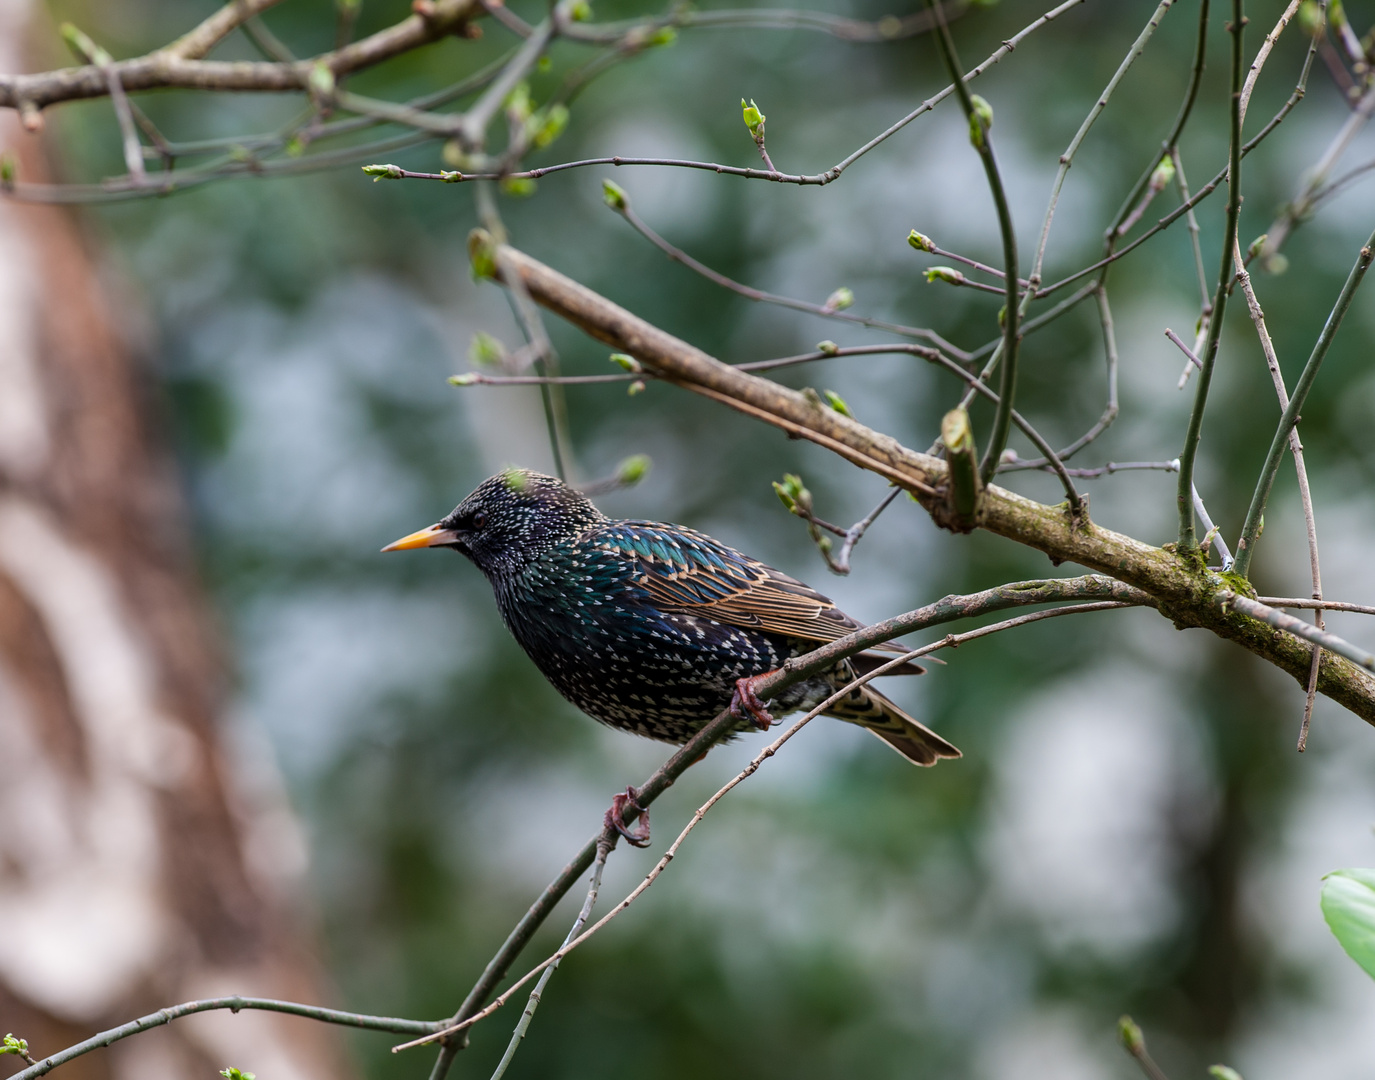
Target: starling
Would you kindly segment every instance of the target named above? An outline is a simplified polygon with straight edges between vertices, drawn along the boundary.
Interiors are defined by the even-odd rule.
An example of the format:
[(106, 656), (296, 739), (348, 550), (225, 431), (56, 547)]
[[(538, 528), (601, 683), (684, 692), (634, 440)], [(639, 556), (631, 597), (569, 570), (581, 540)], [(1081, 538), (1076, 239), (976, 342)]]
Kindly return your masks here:
[[(772, 719), (754, 695), (751, 678), (779, 669), (785, 662), (862, 626), (810, 587), (699, 532), (672, 524), (606, 518), (582, 493), (553, 477), (521, 469), (488, 478), (440, 522), (396, 541), (383, 551), (447, 546), (469, 557), (491, 582), (504, 623), (543, 674), (564, 697), (605, 725), (681, 745), (728, 706), (766, 727)], [(918, 766), (962, 754), (866, 683), (833, 704), (824, 714), (862, 726)], [(862, 653), (837, 664), (829, 673), (794, 684), (769, 703), (784, 712), (813, 707), (884, 657)], [(905, 674), (923, 671), (909, 662)], [(884, 651), (904, 652), (890, 643)]]

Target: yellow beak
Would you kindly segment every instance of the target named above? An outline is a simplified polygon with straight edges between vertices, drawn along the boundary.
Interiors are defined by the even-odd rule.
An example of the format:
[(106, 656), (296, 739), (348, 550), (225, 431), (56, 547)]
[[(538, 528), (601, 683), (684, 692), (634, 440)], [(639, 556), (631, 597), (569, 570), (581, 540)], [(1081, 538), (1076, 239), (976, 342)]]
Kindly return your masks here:
[(453, 544), (459, 539), (455, 530), (443, 529), (439, 523), (405, 536), (380, 550), (386, 552)]

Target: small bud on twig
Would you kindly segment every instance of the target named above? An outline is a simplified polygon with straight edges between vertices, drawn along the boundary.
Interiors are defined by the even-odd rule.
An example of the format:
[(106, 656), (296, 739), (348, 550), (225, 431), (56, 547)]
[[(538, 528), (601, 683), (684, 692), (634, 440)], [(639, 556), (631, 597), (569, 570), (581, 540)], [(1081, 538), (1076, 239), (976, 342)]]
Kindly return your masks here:
[(918, 231), (912, 230), (909, 234), (908, 239), (908, 243), (916, 249), (930, 253), (935, 251), (935, 245), (931, 239)]
[(971, 96), (973, 111), (969, 118), (969, 130), (971, 144), (977, 149), (982, 149), (985, 141), (985, 133), (992, 127), (994, 115), (992, 107), (987, 100), (976, 94)]
[(813, 503), (811, 493), (805, 486), (800, 476), (795, 474), (785, 474), (782, 483), (773, 482), (773, 487), (780, 500), (789, 512), (805, 518), (810, 515)]
[(828, 339), (817, 343), (816, 350), (826, 355), (831, 356), (837, 355), (839, 351), (839, 346), (833, 341)]
[(652, 460), (648, 455), (636, 454), (626, 458), (617, 466), (616, 477), (617, 481), (623, 486), (631, 486), (642, 480), (649, 472), (652, 466)]
[(627, 392), (628, 396), (634, 396), (642, 392), (646, 389), (646, 384), (644, 380), (634, 380), (629, 386)]
[(929, 284), (938, 280), (955, 285), (961, 285), (966, 281), (965, 276), (954, 268), (943, 266), (935, 266), (925, 270), (924, 275)]
[(1216, 1080), (1243, 1080), (1242, 1076), (1235, 1070), (1228, 1066), (1221, 1064), (1214, 1064), (1208, 1068), (1209, 1076)]
[(1149, 183), (1150, 190), (1156, 193), (1163, 191), (1173, 180), (1175, 175), (1175, 166), (1171, 155), (1165, 155), (1151, 175)]
[(639, 361), (630, 355), (622, 353), (612, 353), (609, 358), (611, 362), (616, 363), (626, 371), (637, 374), (642, 372), (643, 368)]
[(629, 198), (625, 190), (615, 183), (607, 179), (603, 179), (602, 184), (604, 202), (610, 208), (618, 212), (624, 212), (629, 206)]
[(762, 136), (766, 118), (752, 99), (747, 102), (743, 97), (741, 103), (743, 119), (751, 135), (757, 142)]
[(842, 397), (834, 391), (828, 389), (823, 391), (823, 395), (828, 405), (835, 411), (849, 418), (854, 419), (854, 415)]
[(397, 166), (390, 164), (371, 164), (362, 166), (362, 170), (366, 174), (374, 177), (374, 183), (383, 179), (402, 179), (404, 175), (404, 170)]
[(468, 235), (468, 250), (474, 279), (494, 278), (496, 274), (495, 243), (490, 233), (482, 229), (474, 229)]
[(479, 331), (472, 338), (468, 352), (469, 361), (476, 367), (499, 367), (503, 365), (509, 353), (500, 340), (487, 332)]
[(849, 308), (854, 303), (854, 293), (848, 288), (843, 286), (833, 291), (824, 303), (824, 310), (830, 312), (843, 310)]
[(1118, 1033), (1119, 1039), (1126, 1050), (1135, 1057), (1145, 1052), (1144, 1036), (1140, 1027), (1127, 1015), (1123, 1015), (1118, 1022)]

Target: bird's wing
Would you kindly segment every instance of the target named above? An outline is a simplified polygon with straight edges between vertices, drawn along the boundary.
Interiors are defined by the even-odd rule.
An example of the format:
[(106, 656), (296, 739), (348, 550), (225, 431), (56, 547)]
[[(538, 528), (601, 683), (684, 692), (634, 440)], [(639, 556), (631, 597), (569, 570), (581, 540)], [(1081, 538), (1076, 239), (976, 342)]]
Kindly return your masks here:
[[(667, 612), (703, 616), (726, 624), (825, 643), (852, 632), (863, 625), (837, 608), (833, 601), (804, 584), (701, 533), (651, 522), (620, 521), (603, 528), (598, 543), (635, 562), (634, 579), (658, 607)], [(902, 653), (902, 647), (888, 643), (877, 647)]]

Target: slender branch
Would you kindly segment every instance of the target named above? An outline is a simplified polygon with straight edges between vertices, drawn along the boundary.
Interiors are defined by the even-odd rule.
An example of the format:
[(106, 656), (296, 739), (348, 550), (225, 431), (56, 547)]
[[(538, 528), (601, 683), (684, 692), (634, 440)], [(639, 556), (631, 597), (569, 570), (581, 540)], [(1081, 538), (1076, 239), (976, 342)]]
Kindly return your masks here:
[[(718, 174), (807, 186), (821, 186), (836, 180), (855, 162), (955, 92), (955, 86), (946, 87), (824, 172), (812, 174), (788, 174), (769, 170), (734, 167), (711, 162), (668, 158), (598, 157), (518, 172), (461, 174), (453, 172), (425, 173), (391, 167), (388, 178), (436, 180), (453, 183), (475, 180), (496, 180), (512, 178), (536, 179), (556, 172), (597, 165), (675, 167), (710, 171)], [(1029, 35), (1087, 0), (1065, 0), (1061, 4), (1042, 15), (1017, 34), (1008, 39), (983, 62), (964, 76), (963, 82), (972, 81), (1009, 54)], [(0, 105), (6, 104), (0, 95)]]
[[(1106, 107), (1115, 89), (1130, 68), (1143, 52), (1164, 16), (1176, 0), (1160, 0), (1155, 10), (1074, 135), (1061, 157), (1047, 206), (1030, 276), (1034, 289), (1039, 286), (1049, 234), (1064, 182), (1079, 147), (1098, 117)], [(1114, 233), (1121, 228), (1127, 218), (1123, 218), (1114, 229)]]
[(240, 26), (282, 0), (232, 0), (218, 11), (203, 21), (194, 29), (168, 45), (163, 51), (167, 54), (185, 60), (196, 60), (208, 54), (214, 46)]
[(1181, 553), (1190, 554), (1198, 550), (1192, 498), (1196, 457), (1215, 364), (1232, 273), (1232, 250), (1236, 242), (1241, 202), (1241, 103), (1244, 19), (1243, 0), (1232, 0), (1232, 19), (1229, 29), (1232, 41), (1231, 56), (1231, 87), (1227, 217), (1222, 248), (1221, 268), (1215, 293), (1195, 396), (1180, 457), (1181, 464), (1177, 491), (1178, 531), (1178, 548)]
[[(491, 1080), (501, 1080), (526, 1034), (549, 981), (558, 966), (557, 962), (546, 968), (534, 990), (530, 994), (527, 1004), (498, 1065), (492, 1075)], [(616, 834), (611, 830), (606, 830), (608, 834), (598, 845), (592, 876), (584, 903), (563, 943), (564, 947), (568, 946), (579, 934), (588, 919), (595, 904), (607, 858), (616, 840)]]
[(1261, 596), (1258, 600), (1273, 607), (1283, 607), (1348, 612), (1375, 616), (1375, 606), (1363, 605), (1319, 599), (1269, 597)]
[(408, 1034), (425, 1034), (442, 1028), (444, 1021), (432, 1022), (359, 1014), (280, 1000), (237, 996), (228, 996), (192, 1001), (168, 1007), (105, 1031), (43, 1059), (12, 1076), (9, 1080), (33, 1080), (74, 1059), (182, 1017), (215, 1010), (263, 1010), (299, 1016), (322, 1022), (372, 1030)]
[(1226, 596), (1226, 603), (1243, 613), (1296, 636), (1307, 640), (1348, 659), (1370, 671), (1375, 671), (1375, 655), (1345, 640), (1315, 626), (1297, 619), (1260, 602), (1238, 594), (1233, 593)]
[[(940, 515), (940, 489), (947, 479), (943, 461), (913, 450), (797, 392), (726, 365), (526, 255), (512, 250), (512, 265), (536, 301), (618, 351), (628, 353), (662, 378), (822, 447), (909, 490), (930, 513)], [(986, 488), (980, 528), (1046, 553), (1055, 562), (1073, 561), (1145, 590), (1178, 627), (1199, 626), (1235, 642), (1306, 683), (1311, 657), (1305, 645), (1271, 630), (1221, 603), (1224, 583), (1195, 562), (1075, 517), (1065, 507), (1040, 504), (992, 484)], [(1375, 679), (1341, 658), (1332, 658), (1322, 665), (1318, 690), (1375, 723)], [(479, 233), (470, 236), (470, 248), (479, 266), (492, 266), (492, 240)]]
[(1259, 536), (1263, 514), (1290, 433), (1298, 423), (1300, 412), (1334, 337), (1350, 305), (1356, 290), (1375, 255), (1375, 233), (1372, 234), (1360, 252), (1295, 387), (1274, 435), (1244, 522), (1241, 538), (1238, 542), (1235, 570), (1244, 578), (1248, 575), (1255, 544)]
[[(1313, 502), (1299, 433), (1296, 426), (1289, 434), (1289, 448), (1293, 457), (1304, 515), (1309, 553), (1313, 600), (1322, 600), (1321, 571)], [(1246, 269), (1238, 246), (1233, 253), (1238, 276), (1282, 410), (1288, 407), (1289, 398), (1274, 347), (1249, 273)], [(1320, 656), (1320, 650), (1315, 645), (1298, 745), (1300, 753), (1305, 750), (1316, 694), (1316, 685)], [(1318, 608), (1315, 612), (1315, 626), (1324, 629), (1322, 610)]]
[(849, 682), (807, 713), (758, 755), (699, 808), (653, 869), (629, 894), (594, 925), (563, 945), (550, 956), (530, 970), (484, 1009), (470, 1017), (443, 1030), (392, 1047), (393, 1053), (420, 1046), (464, 1031), (501, 1008), (519, 989), (537, 975), (556, 965), (573, 950), (592, 937), (634, 903), (657, 879), (676, 855), (682, 844), (703, 818), (723, 797), (755, 772), (804, 726), (855, 689), (899, 666), (943, 648), (952, 647), (1005, 630), (1050, 618), (1133, 606), (1131, 602), (1107, 601), (1067, 606), (1017, 617), (961, 634), (952, 634), (937, 642), (900, 655)]
[[(353, 44), (296, 63), (205, 61), (181, 56), (170, 48), (113, 64), (124, 91), (138, 91), (166, 87), (235, 91), (299, 91), (308, 88), (312, 69), (322, 64), (336, 79), (464, 30), (467, 22), (483, 10), (477, 0), (433, 0), (424, 15), (416, 14)], [(57, 102), (104, 96), (109, 90), (108, 78), (97, 65), (41, 73), (0, 76), (0, 107), (41, 109)]]
[(628, 195), (618, 187), (606, 188), (606, 204), (639, 233), (668, 257), (716, 284), (752, 301), (763, 302), (823, 317), (928, 340), (961, 359), (967, 359), (969, 355), (930, 329), (903, 326), (822, 305), (774, 294), (745, 285), (709, 267), (662, 237), (634, 211)]
[[(981, 481), (987, 485), (995, 475), (1009, 436), (1016, 390), (1021, 336), (1019, 332), (1020, 317), (1018, 257), (1015, 230), (991, 139), (991, 115), (985, 118), (977, 111), (967, 86), (948, 26), (935, 0), (926, 0), (936, 16), (938, 45), (953, 80), (960, 104), (969, 125), (970, 139), (982, 162), (997, 214), (1003, 249), (1005, 283), (1003, 317), (1003, 344), (998, 399), (988, 445), (979, 469)], [(1083, 504), (1065, 476), (1070, 507), (1077, 514)], [(1034, 273), (1028, 287), (1028, 297), (1035, 292), (1036, 278)]]

